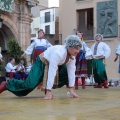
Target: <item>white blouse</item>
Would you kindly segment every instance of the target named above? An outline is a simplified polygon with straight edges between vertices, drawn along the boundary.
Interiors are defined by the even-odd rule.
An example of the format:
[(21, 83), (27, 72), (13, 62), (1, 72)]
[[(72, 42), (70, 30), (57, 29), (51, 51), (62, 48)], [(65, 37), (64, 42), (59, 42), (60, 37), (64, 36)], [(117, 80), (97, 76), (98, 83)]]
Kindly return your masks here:
[[(97, 52), (95, 56), (97, 57), (98, 56), (104, 56), (106, 58), (110, 56), (111, 50), (109, 46), (105, 43), (104, 42), (100, 42), (98, 45), (97, 50)], [(96, 43), (92, 45), (91, 50), (94, 56), (94, 48)]]
[[(61, 65), (65, 62), (67, 55), (67, 48), (66, 50), (65, 46), (61, 45), (57, 45), (49, 48), (45, 51), (44, 52), (44, 58), (48, 60), (49, 62), (48, 78), (47, 83), (47, 89), (52, 89), (54, 83), (54, 79), (56, 75), (56, 71), (57, 71), (59, 65)], [(75, 56), (71, 56), (74, 58), (73, 60), (71, 59), (70, 58), (68, 63), (66, 63), (67, 70), (68, 72), (68, 76), (69, 86), (72, 87), (73, 87), (75, 83), (75, 69), (76, 69), (75, 65), (76, 59), (75, 61)]]
[(20, 64), (17, 69), (17, 71), (19, 71), (23, 69), (25, 70), (25, 69), (24, 65)]
[(36, 39), (38, 38), (34, 39), (32, 43), (30, 45), (25, 51), (24, 53), (28, 54), (26, 55), (31, 55), (33, 51), (33, 49), (39, 46), (42, 46), (46, 48), (47, 50), (47, 48), (53, 46), (45, 39)]
[(6, 68), (6, 72), (15, 72), (16, 66), (13, 66), (10, 62), (6, 65), (5, 70)]
[(120, 45), (119, 43), (116, 49), (116, 54), (120, 55)]
[(85, 49), (87, 46), (87, 44), (83, 41), (81, 39), (82, 45), (81, 49), (84, 50), (85, 50)]

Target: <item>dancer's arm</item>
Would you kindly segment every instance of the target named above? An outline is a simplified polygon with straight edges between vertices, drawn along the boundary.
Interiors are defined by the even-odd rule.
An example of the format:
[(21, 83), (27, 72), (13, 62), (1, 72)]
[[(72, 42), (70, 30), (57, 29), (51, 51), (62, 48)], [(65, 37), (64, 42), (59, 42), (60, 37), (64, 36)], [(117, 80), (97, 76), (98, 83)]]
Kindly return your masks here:
[(78, 98), (80, 97), (74, 92), (75, 78), (75, 68), (76, 70), (75, 64), (75, 60), (76, 62), (75, 57), (73, 61), (72, 59), (67, 65), (66, 63), (68, 74), (69, 84), (69, 88), (71, 97)]
[(36, 43), (35, 44), (35, 39), (30, 45), (24, 52), (21, 56), (21, 58), (23, 58), (25, 54), (30, 55), (32, 54), (34, 48)]

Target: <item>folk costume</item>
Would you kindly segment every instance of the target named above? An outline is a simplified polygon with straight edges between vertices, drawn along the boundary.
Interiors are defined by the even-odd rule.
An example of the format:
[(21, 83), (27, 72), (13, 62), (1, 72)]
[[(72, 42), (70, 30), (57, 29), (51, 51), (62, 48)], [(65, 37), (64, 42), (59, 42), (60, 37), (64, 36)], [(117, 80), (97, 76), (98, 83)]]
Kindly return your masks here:
[[(34, 39), (29, 47), (25, 50), (25, 54), (30, 55), (33, 53), (33, 63), (35, 61), (36, 57), (47, 49), (47, 48), (52, 46), (47, 40), (42, 38), (40, 39), (36, 39), (38, 38)], [(38, 89), (40, 89), (40, 83), (37, 88)], [(34, 49), (34, 54), (33, 52)]]
[[(47, 80), (47, 82), (45, 86), (44, 87), (49, 90), (50, 90), (53, 88), (61, 87), (64, 85), (69, 84), (69, 87), (74, 87), (75, 81), (75, 61), (76, 61), (74, 56), (68, 56), (67, 47), (68, 45), (68, 47), (72, 45), (74, 46), (77, 45), (81, 47), (81, 43), (78, 37), (76, 36), (70, 36), (71, 38), (68, 43), (67, 43), (64, 45), (58, 45), (50, 47), (45, 51), (38, 56), (35, 61), (28, 76), (25, 81), (20, 80), (12, 79), (7, 83), (3, 82), (0, 86), (0, 93), (6, 90), (10, 91), (11, 92), (17, 96), (25, 96), (35, 89), (38, 84)], [(58, 69), (58, 78), (57, 83), (55, 80), (55, 86), (52, 84), (54, 84), (54, 80), (57, 72)], [(45, 70), (47, 65), (49, 66), (47, 75)], [(75, 39), (75, 42), (74, 40), (71, 44), (71, 40)], [(65, 64), (67, 65), (64, 65)]]
[(25, 51), (24, 53), (28, 55), (31, 55), (32, 53), (34, 48), (35, 48), (33, 58), (33, 62), (35, 60), (38, 55), (46, 50), (47, 48), (52, 46), (47, 40), (42, 38), (43, 39), (39, 39), (37, 38), (35, 39), (34, 39), (30, 45)]
[(17, 66), (12, 65), (12, 63), (10, 62), (6, 64), (8, 65), (5, 66), (6, 72), (6, 77), (13, 78), (13, 77), (16, 72)]
[(103, 39), (102, 35), (98, 34), (94, 37), (96, 38), (97, 36), (101, 36), (101, 40), (100, 42), (96, 42), (96, 43), (92, 45), (91, 50), (93, 53), (94, 58), (93, 61), (93, 69), (94, 79), (96, 83), (98, 83), (97, 87), (96, 85), (95, 88), (102, 88), (102, 82), (104, 86), (104, 88), (108, 88), (107, 77), (106, 70), (105, 66), (104, 59), (110, 56), (111, 51), (110, 48), (106, 43), (102, 42), (102, 37)]
[(78, 78), (80, 78), (81, 76), (82, 84), (82, 89), (85, 89), (85, 79), (87, 76), (87, 61), (85, 57), (85, 51), (86, 53), (85, 49), (87, 46), (87, 45), (83, 40), (82, 43), (82, 47), (76, 57), (76, 73), (75, 71), (76, 77), (76, 82), (75, 86), (77, 90), (78, 88), (78, 84), (77, 86), (78, 82)]
[(16, 79), (21, 80), (19, 79), (23, 80), (27, 80), (26, 79), (28, 76), (29, 75), (25, 73), (25, 68), (23, 64), (19, 64), (18, 68), (17, 68), (16, 72), (13, 77)]

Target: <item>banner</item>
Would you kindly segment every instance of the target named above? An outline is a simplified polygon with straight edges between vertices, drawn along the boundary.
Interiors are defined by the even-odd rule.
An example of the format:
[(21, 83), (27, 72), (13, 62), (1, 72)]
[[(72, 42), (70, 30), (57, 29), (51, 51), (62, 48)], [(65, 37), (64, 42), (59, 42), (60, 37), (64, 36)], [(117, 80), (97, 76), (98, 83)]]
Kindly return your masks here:
[(13, 8), (14, 0), (0, 0), (0, 10), (7, 11), (8, 12), (12, 12), (13, 10)]

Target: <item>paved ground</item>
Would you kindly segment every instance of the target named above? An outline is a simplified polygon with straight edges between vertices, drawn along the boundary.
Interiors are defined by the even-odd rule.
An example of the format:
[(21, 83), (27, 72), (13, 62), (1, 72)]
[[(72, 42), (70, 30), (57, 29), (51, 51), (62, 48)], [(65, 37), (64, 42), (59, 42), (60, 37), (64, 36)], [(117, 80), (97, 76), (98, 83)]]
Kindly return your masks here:
[(49, 101), (47, 100), (41, 100), (44, 95), (41, 91), (36, 89), (26, 97), (17, 97), (15, 96), (11, 93), (7, 91), (1, 94), (0, 95), (0, 120), (120, 120), (120, 87), (112, 87), (108, 89), (96, 89), (91, 86), (89, 86), (84, 90), (82, 90), (81, 87), (76, 92), (80, 95), (80, 99), (76, 99), (70, 98), (67, 94), (68, 90), (69, 89), (64, 87), (60, 89), (53, 90), (54, 95), (54, 99)]

